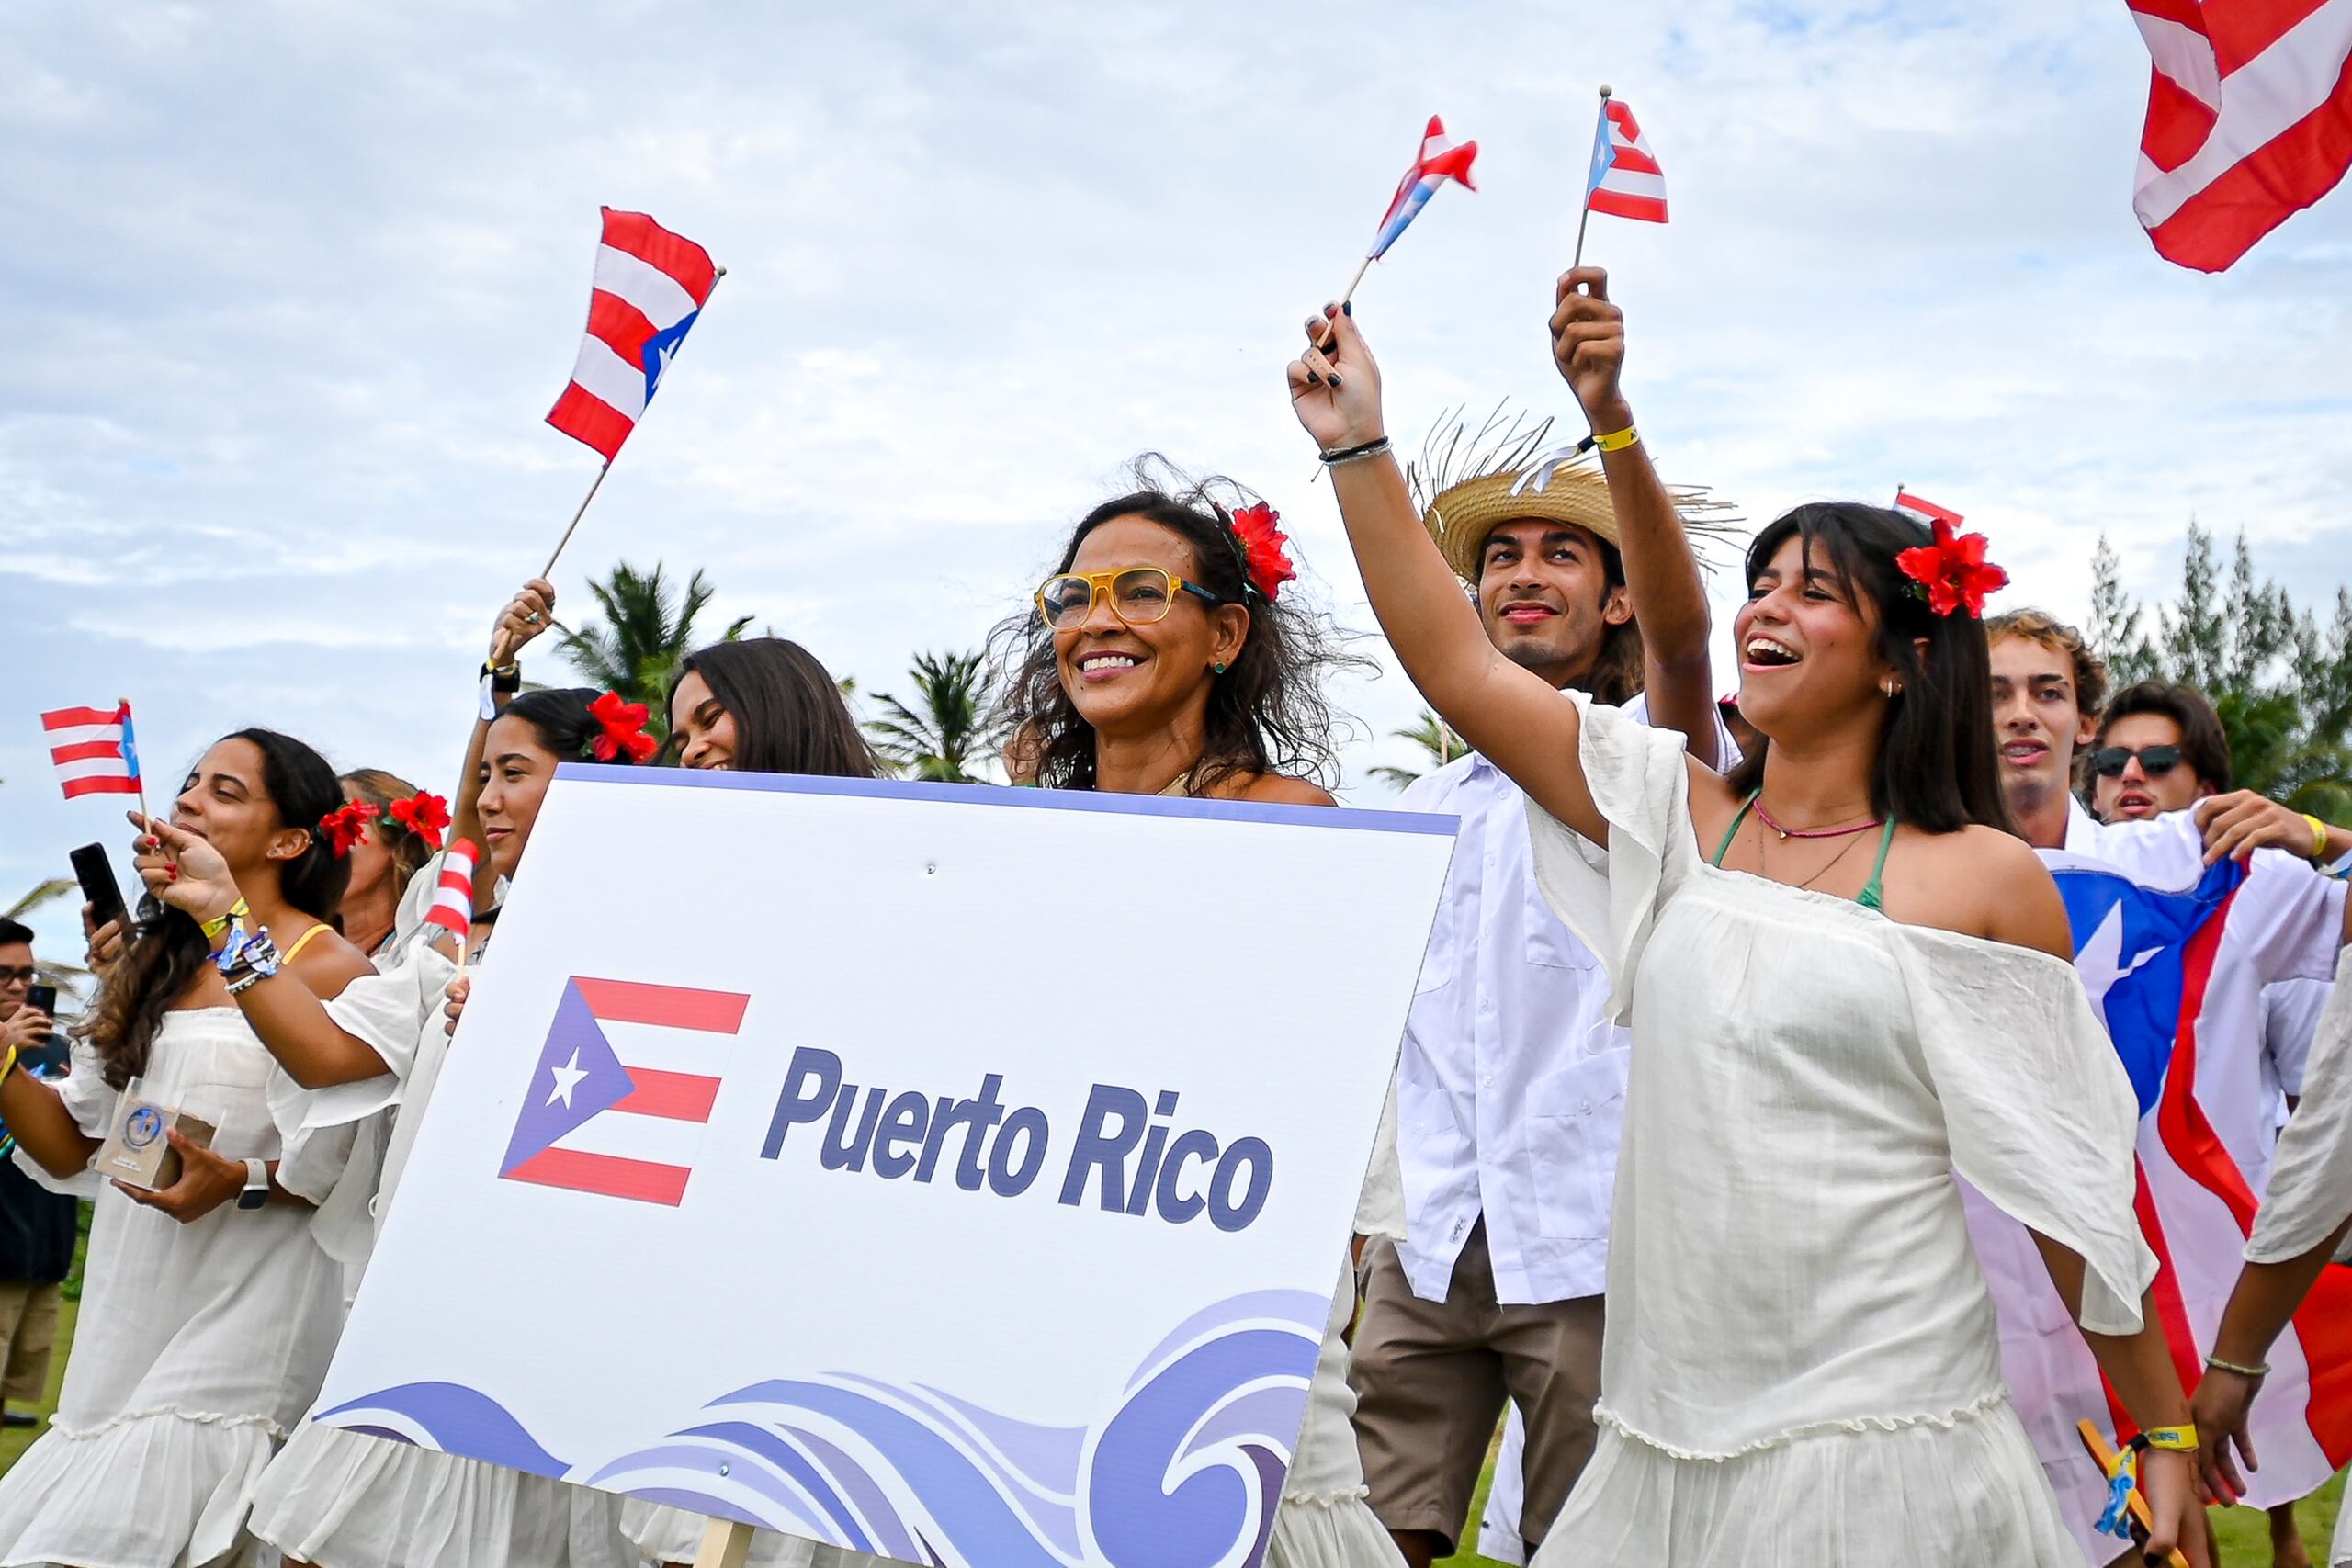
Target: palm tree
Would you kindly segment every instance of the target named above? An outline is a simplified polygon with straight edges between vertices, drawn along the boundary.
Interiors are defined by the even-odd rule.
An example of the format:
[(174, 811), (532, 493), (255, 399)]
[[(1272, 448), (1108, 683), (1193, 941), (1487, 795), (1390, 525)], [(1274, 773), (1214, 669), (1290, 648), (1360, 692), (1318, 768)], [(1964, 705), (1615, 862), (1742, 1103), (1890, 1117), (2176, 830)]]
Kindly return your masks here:
[[(23, 921), (30, 912), (71, 892), (78, 891), (78, 883), (73, 878), (54, 878), (42, 881), (4, 910), (0, 910), (0, 918)], [(93, 978), (89, 971), (80, 966), (54, 961), (35, 960), (40, 981), (56, 986), (61, 992), (80, 1000), (85, 984)]]
[(883, 716), (869, 726), (876, 750), (907, 777), (934, 782), (985, 783), (969, 770), (997, 754), (1001, 738), (1001, 725), (993, 716), (983, 652), (918, 654), (909, 672), (917, 692), (911, 706), (885, 693), (876, 699)]
[[(1413, 741), (1428, 754), (1433, 770), (1469, 753), (1469, 747), (1430, 710), (1425, 709), (1413, 726), (1390, 732), (1393, 738)], [(1372, 776), (1400, 789), (1421, 778), (1427, 770), (1383, 765), (1369, 770)]]
[[(563, 631), (560, 646), (563, 655), (587, 682), (616, 692), (628, 700), (643, 702), (652, 710), (648, 732), (660, 736), (667, 733), (667, 716), (662, 707), (668, 682), (678, 662), (695, 647), (694, 623), (717, 592), (700, 569), (694, 571), (679, 598), (659, 562), (650, 572), (641, 572), (624, 562), (616, 565), (608, 581), (589, 580), (589, 590), (603, 611), (604, 624), (590, 623), (578, 632)], [(722, 635), (725, 641), (737, 638), (752, 617), (744, 615), (731, 624)]]

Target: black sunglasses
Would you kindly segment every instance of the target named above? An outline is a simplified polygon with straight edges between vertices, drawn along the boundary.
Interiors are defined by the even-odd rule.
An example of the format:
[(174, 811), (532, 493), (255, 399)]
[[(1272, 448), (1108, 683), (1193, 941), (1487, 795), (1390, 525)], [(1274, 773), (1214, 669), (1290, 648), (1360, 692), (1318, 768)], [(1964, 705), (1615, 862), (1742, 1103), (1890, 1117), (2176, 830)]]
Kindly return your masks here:
[(2120, 776), (2130, 762), (2136, 757), (2144, 774), (2151, 778), (2164, 777), (2184, 761), (2182, 748), (2172, 745), (2154, 745), (2135, 750), (2120, 747), (2107, 747), (2095, 751), (2090, 758), (2090, 767), (2099, 776), (2112, 778)]

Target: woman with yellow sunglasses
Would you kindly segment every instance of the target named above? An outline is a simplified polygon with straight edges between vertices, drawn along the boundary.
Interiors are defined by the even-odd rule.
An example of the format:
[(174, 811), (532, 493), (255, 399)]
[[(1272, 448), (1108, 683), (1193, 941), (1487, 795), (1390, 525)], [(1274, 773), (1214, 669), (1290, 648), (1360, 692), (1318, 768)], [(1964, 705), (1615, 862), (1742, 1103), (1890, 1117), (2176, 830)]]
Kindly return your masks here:
[[(1002, 624), (992, 641), (1001, 663), (1014, 666), (1004, 690), (1011, 772), (1017, 781), (1060, 788), (1322, 806), (1336, 804), (1322, 782), (1337, 775), (1322, 677), (1339, 666), (1372, 667), (1342, 651), (1336, 629), (1283, 589), (1296, 576), (1274, 511), (1224, 479), (1193, 483), (1146, 459), (1134, 468), (1135, 491), (1097, 506), (1080, 521), (1026, 615)], [(1357, 1305), (1352, 1273), (1342, 1255), (1334, 1303), (1265, 1561), (1271, 1568), (1404, 1568), (1394, 1543), (1365, 1503), (1343, 1335)], [(1405, 1218), (1392, 1122), (1385, 1122), (1354, 1231), (1402, 1239)]]

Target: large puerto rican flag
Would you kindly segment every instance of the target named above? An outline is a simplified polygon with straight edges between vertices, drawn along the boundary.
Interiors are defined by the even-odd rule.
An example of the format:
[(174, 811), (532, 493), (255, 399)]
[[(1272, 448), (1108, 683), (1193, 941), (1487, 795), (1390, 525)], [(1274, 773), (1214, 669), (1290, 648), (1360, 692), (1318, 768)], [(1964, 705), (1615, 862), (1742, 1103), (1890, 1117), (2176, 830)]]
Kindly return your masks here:
[(602, 209), (603, 232), (597, 254), (586, 330), (570, 383), (547, 419), (549, 423), (612, 460), (641, 416), (722, 271), (701, 246), (664, 229), (646, 215)]
[(738, 1033), (751, 997), (745, 994), (575, 976), (568, 981), (531, 1077), (499, 1174), (508, 1179), (676, 1207), (683, 1201), (700, 1127), (708, 1121), (721, 1082), (726, 1047)]
[[(2332, 953), (2341, 910), (2309, 868), (2265, 854), (2253, 872), (2233, 860), (2154, 886), (2108, 856), (2114, 829), (2097, 857), (2044, 851), (2067, 907), (2080, 974), (2130, 1077), (2140, 1109), (2138, 1216), (2160, 1266), (2152, 1293), (2185, 1388), (2196, 1385), (2237, 1275), (2268, 1170), (2271, 1107), (2261, 1102), (2260, 988), (2318, 968)], [(2330, 1268), (2271, 1352), (2272, 1373), (2253, 1410), (2251, 1436), (2262, 1463), (2248, 1501), (2266, 1506), (2307, 1495), (2352, 1458), (2352, 1270)], [(2198, 841), (2188, 812), (2132, 829), (2156, 840), (2177, 832), (2186, 846)], [(2109, 1427), (2132, 1430), (2109, 1391)], [(2296, 952), (2310, 955), (2295, 974), (2283, 973)]]
[(2288, 217), (2322, 198), (2352, 167), (2352, 0), (2126, 0), (2153, 58), (2152, 80), (2134, 195), (2134, 209), (2161, 255), (2203, 272), (2224, 270)]

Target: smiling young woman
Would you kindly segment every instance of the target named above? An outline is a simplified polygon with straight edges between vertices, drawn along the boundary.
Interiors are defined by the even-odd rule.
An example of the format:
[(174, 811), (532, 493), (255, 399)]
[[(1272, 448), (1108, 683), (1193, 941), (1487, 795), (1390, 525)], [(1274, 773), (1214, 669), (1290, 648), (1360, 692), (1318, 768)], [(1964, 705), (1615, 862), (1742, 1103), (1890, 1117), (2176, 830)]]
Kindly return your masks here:
[[(244, 1556), (249, 1498), (278, 1436), (301, 1417), (324, 1374), (341, 1323), (341, 1271), (311, 1237), (312, 1206), (338, 1179), (349, 1139), (311, 1135), (268, 1089), (272, 1061), (231, 1000), (239, 970), (216, 958), (207, 931), (179, 908), (153, 907), (125, 954), (107, 967), (98, 1009), (74, 1046), (72, 1074), (54, 1086), (0, 1065), (0, 1113), (18, 1141), (17, 1161), (45, 1185), (96, 1200), (81, 1318), (55, 1421), (0, 1483), (0, 1561), (109, 1563), (152, 1568)], [(246, 900), (223, 931), (251, 935), (274, 964), (329, 998), (369, 965), (331, 930), (347, 870), (316, 826), (344, 801), (333, 769), (302, 742), (257, 728), (227, 736), (206, 751), (173, 805), (170, 823), (141, 819), (136, 864), (152, 890), (175, 884), (183, 848), (234, 868)], [(133, 1080), (143, 1097), (212, 1125), (209, 1149), (169, 1132), (183, 1174), (160, 1191), (101, 1183), (87, 1169)]]
[[(1384, 451), (1380, 373), (1353, 319), (1332, 307), (1306, 323), (1307, 348), (1287, 371), (1296, 415), (1324, 452), (1373, 605), (1408, 673), (1442, 716), (1528, 792), (1538, 884), (1600, 955), (1634, 1041), (1610, 1253), (1600, 1445), (1538, 1555), (1537, 1563), (1672, 1562), (1679, 1568), (1859, 1568), (1885, 1562), (2067, 1568), (2082, 1561), (2003, 1386), (1993, 1307), (1970, 1243), (1954, 1171), (2046, 1240), (2047, 1265), (2133, 1418), (2169, 1447), (2143, 1457), (2158, 1552), (2177, 1542), (2201, 1558), (2184, 1393), (2144, 1295), (2154, 1269), (2132, 1215), (2134, 1100), (2073, 970), (2064, 910), (2047, 871), (2007, 827), (1996, 777), (1981, 594), (1992, 585), (1978, 540), (1933, 536), (1902, 514), (1854, 504), (1800, 508), (1761, 531), (1748, 555), (1739, 705), (1763, 742), (1727, 780), (1617, 711), (1555, 688), (1495, 649), (1412, 508), (1404, 476)], [(1637, 435), (1603, 450), (1611, 480), (1639, 477)], [(1569, 321), (1563, 349), (1569, 364), (1612, 331)], [(1564, 311), (1587, 283), (1562, 280)]]

